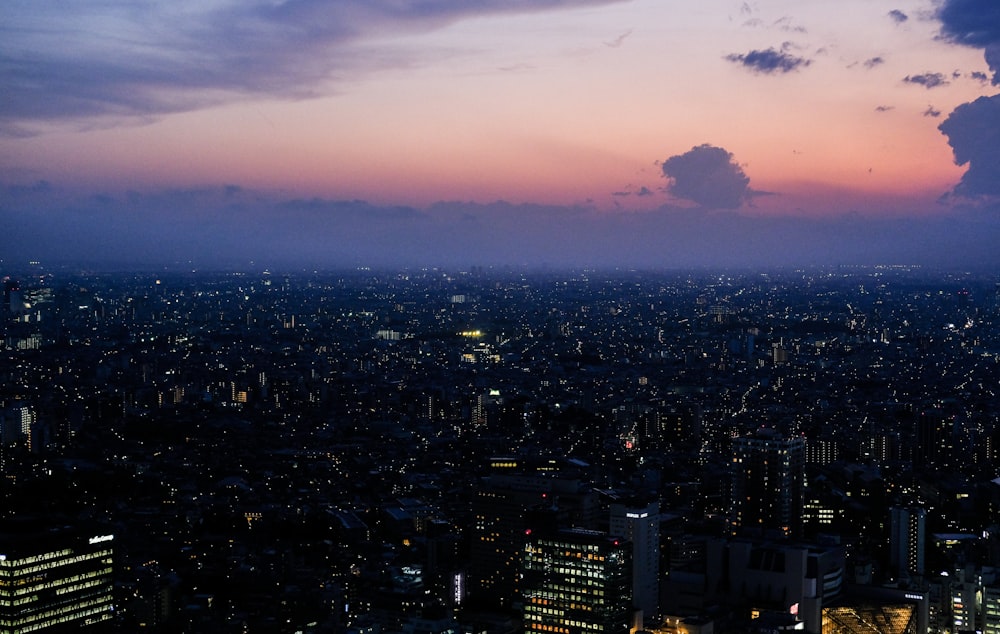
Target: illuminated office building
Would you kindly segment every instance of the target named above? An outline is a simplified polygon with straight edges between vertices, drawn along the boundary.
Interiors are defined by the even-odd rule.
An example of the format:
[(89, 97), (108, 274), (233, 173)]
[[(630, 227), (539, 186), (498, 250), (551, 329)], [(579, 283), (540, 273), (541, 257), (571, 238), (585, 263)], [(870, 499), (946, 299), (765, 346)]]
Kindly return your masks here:
[(631, 542), (602, 532), (580, 529), (569, 529), (537, 536), (527, 535), (522, 560), (522, 586), (521, 590), (523, 631), (528, 634), (628, 634), (632, 620), (631, 577)]
[(983, 588), (983, 630), (984, 634), (1000, 634), (1000, 586), (993, 585), (989, 585)]
[(0, 634), (18, 634), (32, 632), (108, 631), (113, 614), (113, 535), (103, 533), (36, 530), (26, 526), (0, 527)]
[(591, 487), (581, 478), (577, 468), (562, 461), (544, 459), (536, 461), (510, 458), (493, 458), (490, 464), (489, 476), (479, 480), (472, 503), (473, 522), (470, 527), (469, 578), (470, 599), (475, 603), (494, 608), (510, 608), (517, 591), (517, 579), (525, 529), (529, 528), (528, 518), (535, 509), (542, 507), (552, 510), (557, 516), (556, 523), (564, 527), (578, 526), (592, 528), (597, 524), (598, 503)]

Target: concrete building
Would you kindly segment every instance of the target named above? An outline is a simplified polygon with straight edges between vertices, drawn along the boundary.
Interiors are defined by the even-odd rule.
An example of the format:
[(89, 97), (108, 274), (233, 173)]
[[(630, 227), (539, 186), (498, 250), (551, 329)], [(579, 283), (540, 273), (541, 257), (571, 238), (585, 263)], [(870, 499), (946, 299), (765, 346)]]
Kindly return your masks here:
[(659, 612), (659, 598), (660, 552), (659, 527), (660, 521), (659, 504), (657, 500), (645, 501), (634, 499), (621, 501), (610, 504), (609, 534), (626, 538), (632, 545), (632, 578), (633, 606), (641, 611), (643, 619), (649, 623)]

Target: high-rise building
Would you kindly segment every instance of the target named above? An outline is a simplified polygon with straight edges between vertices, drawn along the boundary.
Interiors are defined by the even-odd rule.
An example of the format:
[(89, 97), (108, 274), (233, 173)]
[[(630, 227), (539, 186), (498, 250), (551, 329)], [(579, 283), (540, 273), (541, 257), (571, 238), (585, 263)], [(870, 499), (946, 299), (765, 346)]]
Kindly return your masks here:
[(593, 634), (626, 634), (630, 631), (632, 612), (631, 587), (631, 544), (626, 540), (601, 532), (582, 529), (570, 529), (557, 532), (527, 535), (522, 558), (522, 586), (521, 590), (523, 631), (529, 634), (570, 634), (578, 631)]
[(60, 529), (55, 531), (41, 530), (34, 524), (19, 523), (0, 527), (0, 632), (15, 634), (30, 632), (107, 631), (113, 615), (113, 535)]
[(632, 575), (631, 582), (633, 606), (641, 610), (643, 617), (647, 622), (659, 613), (659, 572), (660, 550), (659, 527), (660, 521), (659, 504), (656, 499), (648, 500), (628, 499), (610, 503), (609, 534), (624, 537), (632, 544)]
[(532, 511), (543, 507), (551, 510), (557, 524), (564, 528), (574, 527), (595, 528), (597, 522), (598, 502), (592, 488), (581, 476), (579, 466), (556, 460), (500, 457), (491, 460), (489, 475), (479, 482), (472, 503), (473, 522), (470, 528), (469, 577), (469, 597), (475, 603), (496, 608), (510, 608), (517, 591), (517, 580), (524, 533), (529, 526), (528, 518)]
[(734, 528), (754, 528), (775, 530), (786, 537), (797, 536), (801, 533), (805, 486), (805, 439), (801, 437), (785, 437), (774, 429), (762, 428), (751, 435), (736, 438), (733, 442), (731, 504), (731, 523)]
[(1000, 586), (994, 585), (988, 585), (983, 588), (983, 630), (985, 634), (1000, 634)]
[(890, 555), (889, 559), (890, 567), (897, 574), (924, 575), (924, 561), (926, 521), (926, 511), (918, 507), (892, 507), (890, 511), (890, 534), (889, 539)]

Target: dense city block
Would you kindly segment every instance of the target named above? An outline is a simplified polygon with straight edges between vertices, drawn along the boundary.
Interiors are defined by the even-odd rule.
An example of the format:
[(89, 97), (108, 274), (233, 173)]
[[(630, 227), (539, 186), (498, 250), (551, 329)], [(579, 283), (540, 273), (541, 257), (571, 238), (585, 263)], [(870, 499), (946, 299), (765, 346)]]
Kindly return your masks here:
[(777, 632), (1000, 633), (1000, 277), (899, 266), (760, 271), (647, 271), (502, 269), (99, 273), (34, 265), (4, 272), (0, 361), (0, 632), (29, 631), (27, 624), (84, 627), (97, 631), (538, 634)]

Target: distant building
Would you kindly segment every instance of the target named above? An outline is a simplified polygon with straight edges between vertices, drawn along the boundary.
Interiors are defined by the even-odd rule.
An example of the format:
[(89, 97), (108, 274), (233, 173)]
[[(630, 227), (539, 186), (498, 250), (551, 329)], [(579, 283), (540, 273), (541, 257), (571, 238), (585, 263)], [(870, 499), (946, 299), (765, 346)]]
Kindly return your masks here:
[(805, 439), (800, 437), (785, 437), (775, 430), (763, 428), (751, 435), (736, 438), (733, 443), (731, 503), (731, 522), (734, 529), (742, 528), (774, 530), (787, 537), (800, 535), (803, 512), (805, 485)]
[(595, 531), (580, 529), (570, 529), (541, 535), (526, 535), (522, 564), (523, 631), (528, 634), (586, 632), (590, 634), (626, 634), (630, 631), (632, 614), (631, 585), (631, 544), (626, 540)]
[(9, 634), (32, 632), (79, 631), (109, 631), (114, 610), (113, 595), (114, 535), (65, 529), (53, 530), (39, 530), (37, 525), (19, 524), (0, 526), (0, 631)]

